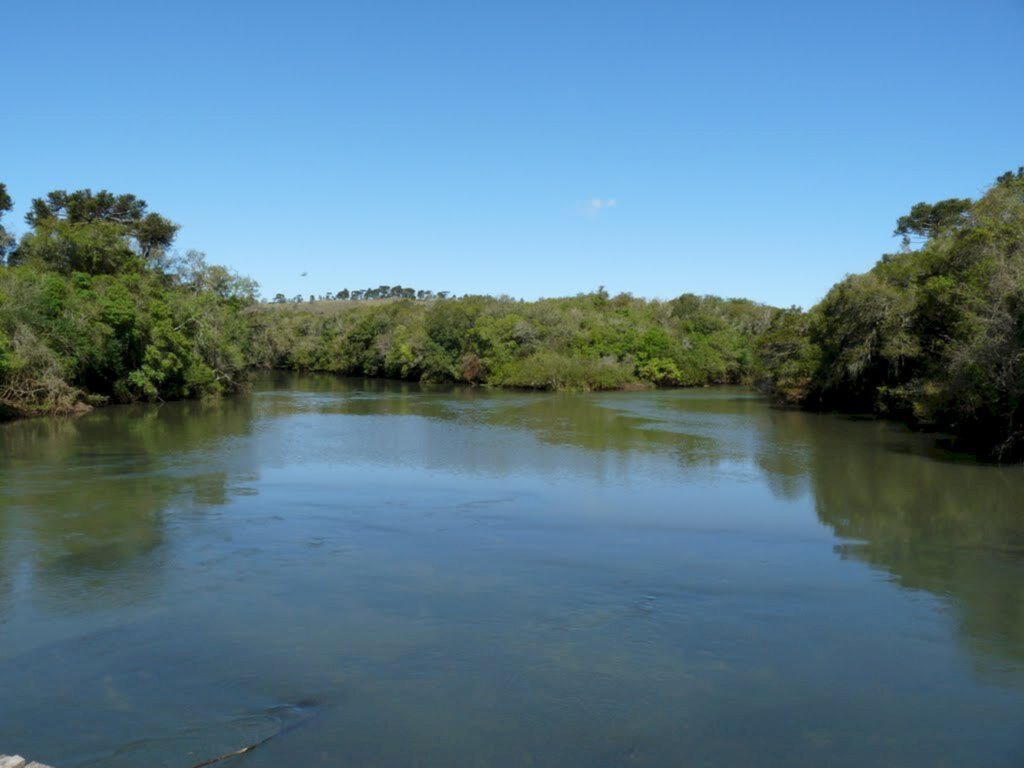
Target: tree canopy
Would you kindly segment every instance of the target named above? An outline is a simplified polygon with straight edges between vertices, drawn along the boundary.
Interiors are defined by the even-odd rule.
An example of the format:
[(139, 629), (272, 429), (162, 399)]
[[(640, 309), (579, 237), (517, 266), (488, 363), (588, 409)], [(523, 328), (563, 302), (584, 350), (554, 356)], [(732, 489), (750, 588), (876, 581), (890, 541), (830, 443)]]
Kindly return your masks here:
[(112, 274), (149, 265), (159, 265), (173, 242), (179, 227), (161, 215), (148, 211), (146, 202), (131, 194), (116, 195), (105, 190), (94, 193), (89, 188), (69, 193), (63, 190), (52, 191), (43, 198), (34, 198), (25, 220), (31, 229), (8, 259), (15, 264), (36, 260), (49, 268), (66, 273)]
[(845, 278), (800, 322), (793, 320), (771, 347), (765, 347), (764, 375), (773, 391), (808, 405), (845, 410), (872, 411), (952, 433), (959, 446), (997, 460), (1024, 459), (1024, 169), (1001, 175), (979, 200), (953, 199), (930, 205), (921, 202), (897, 222), (897, 232), (925, 237), (920, 248), (883, 256), (870, 272)]
[(908, 214), (898, 219), (894, 234), (903, 236), (904, 244), (909, 244), (911, 234), (920, 238), (929, 239), (954, 228), (958, 225), (966, 222), (966, 216), (974, 202), (968, 198), (952, 198), (933, 204), (921, 202), (913, 206)]
[[(85, 190), (69, 193), (60, 190), (34, 200), (26, 221), (31, 228), (0, 268), (0, 416), (69, 412), (86, 404), (187, 398), (235, 390), (244, 383), (248, 327), (241, 310), (255, 300), (256, 283), (217, 265), (208, 265), (202, 253), (190, 252), (179, 258), (168, 253), (178, 226), (158, 214), (147, 211), (146, 203), (133, 195)], [(0, 214), (12, 207), (5, 187), (0, 183)], [(12, 241), (4, 232), (6, 248)]]

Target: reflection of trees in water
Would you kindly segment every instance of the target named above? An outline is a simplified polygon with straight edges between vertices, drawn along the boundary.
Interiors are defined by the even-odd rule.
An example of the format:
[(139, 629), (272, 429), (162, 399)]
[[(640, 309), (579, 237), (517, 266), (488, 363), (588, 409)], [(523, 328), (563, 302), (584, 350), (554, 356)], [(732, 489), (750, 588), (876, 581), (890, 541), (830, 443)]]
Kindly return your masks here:
[[(639, 453), (673, 456), (680, 466), (713, 466), (728, 460), (752, 460), (776, 496), (794, 500), (812, 491), (819, 519), (841, 536), (861, 543), (843, 545), (841, 553), (888, 572), (904, 587), (925, 590), (949, 600), (956, 607), (966, 637), (978, 648), (998, 648), (1000, 656), (1024, 661), (1024, 516), (1019, 510), (1024, 494), (1024, 471), (942, 461), (932, 439), (880, 421), (864, 421), (769, 408), (764, 402), (731, 390), (559, 396), (444, 388), (320, 377), (299, 382), (304, 391), (326, 396), (306, 404), (313, 411), (357, 415), (409, 415), (469, 425), (495, 426), (525, 432), (541, 444), (576, 448), (626, 457)], [(501, 470), (522, 459), (496, 449), (477, 452), (472, 465)], [(430, 446), (430, 451), (455, 450), (445, 446)], [(582, 467), (594, 467), (592, 455)]]
[(64, 609), (91, 608), (93, 599), (107, 604), (140, 599), (158, 582), (165, 551), (165, 511), (173, 504), (186, 506), (224, 504), (232, 468), (215, 456), (232, 436), (245, 435), (251, 426), (251, 401), (245, 397), (210, 403), (174, 403), (159, 407), (107, 408), (77, 419), (41, 419), (16, 422), (0, 427), (0, 533), (10, 546), (0, 546), (0, 586), (11, 577), (19, 560), (30, 560), (34, 580), (46, 597)]
[(537, 439), (545, 443), (584, 449), (588, 451), (608, 451), (623, 453), (636, 451), (678, 454), (682, 457), (714, 457), (719, 447), (718, 441), (708, 436), (663, 428), (664, 423), (655, 418), (617, 409), (614, 399), (567, 395), (553, 395), (527, 398), (490, 409), (485, 417), (488, 425), (529, 430)]
[(795, 411), (764, 408), (764, 417), (757, 422), (759, 436), (754, 453), (754, 459), (772, 491), (777, 497), (794, 500), (806, 493), (809, 487), (809, 463), (812, 452), (813, 416)]
[(985, 661), (995, 655), (1024, 663), (1024, 472), (1018, 467), (998, 467), (942, 460), (929, 436), (909, 433), (884, 422), (861, 422), (779, 410), (761, 424), (767, 427), (756, 458), (772, 485), (784, 497), (807, 481), (813, 493), (818, 517), (841, 537), (852, 541), (837, 548), (841, 556), (856, 559), (887, 572), (904, 588), (924, 590), (951, 601), (966, 639)]
[[(763, 408), (757, 399), (718, 391), (695, 390), (676, 400), (662, 392), (585, 394), (559, 394), (478, 389), (473, 387), (355, 379), (320, 375), (298, 377), (293, 374), (273, 374), (262, 382), (279, 389), (260, 393), (260, 415), (276, 417), (305, 413), (364, 416), (410, 416), (467, 426), (495, 427), (517, 431), (545, 445), (619, 454), (656, 453), (674, 457), (683, 467), (710, 466), (727, 459), (739, 460), (744, 457), (744, 447), (722, 433), (722, 420), (746, 419)], [(500, 471), (511, 470), (520, 462), (491, 446), (487, 452), (466, 457), (466, 465)], [(432, 445), (431, 454), (446, 451), (446, 445)]]
[(988, 652), (997, 651), (1024, 662), (1024, 520), (1019, 503), (1024, 496), (1024, 482), (1019, 471), (949, 464), (917, 456), (895, 456), (884, 451), (854, 451), (843, 461), (824, 456), (816, 457), (813, 477), (819, 517), (841, 536), (863, 542), (844, 546), (842, 553), (889, 571), (903, 587), (928, 591), (953, 600), (961, 626), (970, 642)]

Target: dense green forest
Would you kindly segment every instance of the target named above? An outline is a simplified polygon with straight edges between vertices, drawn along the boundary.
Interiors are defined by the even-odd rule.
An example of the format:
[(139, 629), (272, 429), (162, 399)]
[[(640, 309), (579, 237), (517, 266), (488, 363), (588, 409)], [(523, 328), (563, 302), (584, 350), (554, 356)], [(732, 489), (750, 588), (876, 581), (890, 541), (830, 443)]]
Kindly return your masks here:
[[(33, 201), (26, 221), (30, 229), (18, 242), (0, 227), (0, 253), (5, 265), (0, 271), (0, 416), (66, 413), (101, 403), (187, 398), (237, 390), (245, 380), (248, 327), (241, 308), (255, 301), (255, 283), (218, 266), (208, 265), (200, 252), (173, 257), (170, 251), (178, 226), (148, 209), (145, 202), (133, 196), (83, 190), (71, 193), (57, 191)], [(12, 199), (0, 183), (0, 214), (12, 209)]]
[(849, 276), (834, 286), (824, 299), (807, 313), (783, 312), (759, 341), (759, 364), (766, 387), (784, 400), (812, 408), (873, 413), (952, 433), (959, 447), (995, 460), (1024, 459), (1024, 170), (1002, 175), (979, 200), (951, 199), (932, 204), (920, 203), (898, 220), (895, 234), (902, 236), (902, 250), (882, 257), (868, 273)]
[[(878, 414), (954, 434), (959, 446), (992, 460), (1024, 459), (1024, 171), (1001, 175), (983, 197), (917, 204), (896, 223), (901, 249), (883, 256), (869, 273), (845, 277), (811, 310), (773, 308), (746, 300), (684, 294), (666, 302), (596, 291), (572, 297), (526, 302), (505, 297), (462, 296), (384, 285), (377, 288), (257, 303), (256, 284), (191, 252), (179, 257), (172, 248), (177, 226), (132, 195), (58, 191), (33, 201), (20, 240), (0, 229), (0, 416), (69, 412), (88, 404), (195, 397), (237, 390), (251, 368), (285, 368), (364, 376), (558, 390), (757, 383), (779, 401), (808, 408)], [(0, 216), (13, 207), (6, 188), (0, 184)]]
[(744, 300), (685, 295), (668, 302), (648, 301), (625, 295), (610, 297), (603, 289), (582, 296), (528, 302), (479, 295), (426, 302), (416, 301), (324, 302), (262, 305), (252, 311), (254, 363), (259, 366), (336, 372), (341, 374), (435, 381), (460, 381), (512, 387), (559, 390), (617, 389), (632, 386), (690, 386), (717, 383), (750, 383), (754, 379), (756, 342), (779, 310)]

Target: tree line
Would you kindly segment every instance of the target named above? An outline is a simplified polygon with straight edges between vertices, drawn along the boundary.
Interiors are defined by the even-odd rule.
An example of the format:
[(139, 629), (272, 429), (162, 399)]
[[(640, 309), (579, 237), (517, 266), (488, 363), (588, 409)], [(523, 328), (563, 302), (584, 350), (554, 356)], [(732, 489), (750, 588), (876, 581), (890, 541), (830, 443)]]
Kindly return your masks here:
[(756, 383), (780, 402), (813, 409), (871, 413), (952, 434), (956, 446), (993, 460), (1024, 460), (1024, 168), (1001, 175), (980, 199), (958, 198), (914, 205), (894, 226), (901, 245), (866, 273), (845, 277), (811, 310), (771, 307), (746, 300), (684, 294), (668, 301), (651, 301), (599, 289), (579, 296), (526, 302), (503, 297), (461, 296), (389, 285), (288, 300), (280, 293), (268, 304), (258, 304), (255, 283), (190, 251), (182, 257), (171, 249), (178, 227), (133, 195), (57, 191), (32, 201), (25, 234), (18, 240), (3, 227), (2, 215), (13, 207), (5, 186), (0, 189), (0, 415), (65, 412), (85, 404), (196, 397), (239, 389), (252, 368), (275, 367), (365, 376), (559, 390)]
[(668, 302), (649, 301), (624, 294), (613, 297), (602, 289), (573, 297), (526, 302), (505, 297), (465, 296), (440, 301), (342, 302), (315, 311), (307, 304), (275, 308), (254, 306), (249, 312), (254, 336), (253, 365), (418, 381), (443, 381), (555, 390), (591, 390), (646, 386), (687, 386), (721, 383), (752, 383), (756, 374), (755, 342), (778, 310), (746, 300), (684, 295)]
[[(308, 294), (308, 302), (327, 301), (356, 301), (386, 299), (397, 299), (427, 301), (438, 299), (446, 299), (452, 294), (448, 291), (417, 290), (409, 287), (381, 285), (377, 287), (351, 291), (345, 288), (335, 293), (313, 294)], [(277, 293), (271, 301), (275, 304), (284, 304), (291, 303), (300, 304), (306, 301), (302, 294), (297, 294), (290, 299), (282, 293)]]

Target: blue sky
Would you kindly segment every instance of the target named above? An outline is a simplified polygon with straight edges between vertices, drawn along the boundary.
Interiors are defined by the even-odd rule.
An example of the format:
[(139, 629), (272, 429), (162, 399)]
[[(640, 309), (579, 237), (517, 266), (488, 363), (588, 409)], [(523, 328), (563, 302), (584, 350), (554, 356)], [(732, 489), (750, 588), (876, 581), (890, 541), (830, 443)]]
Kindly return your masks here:
[(5, 86), (0, 91), (0, 177), (18, 204), (10, 223), (19, 234), (29, 199), (56, 188), (92, 187), (135, 193), (182, 226), (177, 244), (258, 279), (264, 296), (319, 293), (384, 284), (528, 298), (574, 294), (597, 288), (665, 299), (686, 292), (741, 296), (780, 305), (812, 305), (845, 273), (863, 271), (898, 243), (890, 236), (896, 218), (917, 201), (979, 194), (999, 173), (1024, 164), (1024, 77), (1020, 56), (1024, 1), (708, 2), (309, 2), (41, 3), (13, 0), (3, 8)]

